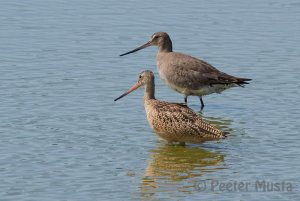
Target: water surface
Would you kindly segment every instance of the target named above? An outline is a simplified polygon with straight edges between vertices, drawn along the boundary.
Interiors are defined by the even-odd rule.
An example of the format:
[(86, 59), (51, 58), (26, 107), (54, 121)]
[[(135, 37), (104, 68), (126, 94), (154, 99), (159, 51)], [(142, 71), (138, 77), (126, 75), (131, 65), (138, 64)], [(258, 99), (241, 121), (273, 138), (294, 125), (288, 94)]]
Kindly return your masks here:
[[(300, 3), (295, 0), (283, 1), (275, 0), (246, 2), (234, 0), (224, 2), (216, 1), (144, 1), (131, 0), (127, 1), (90, 0), (86, 1), (73, 0), (69, 1), (39, 1), (35, 0), (23, 1), (0, 1), (0, 19), (1, 23), (0, 38), (0, 88), (0, 137), (0, 196), (1, 200), (198, 200), (297, 200), (299, 196), (300, 167), (299, 148), (299, 106), (300, 26)], [(142, 44), (156, 31), (167, 31), (173, 40), (174, 49), (206, 60), (224, 72), (234, 75), (254, 79), (247, 87), (227, 90), (221, 95), (212, 95), (204, 98), (206, 106), (202, 113), (204, 117), (224, 130), (230, 131), (229, 138), (219, 142), (209, 142), (199, 145), (169, 146), (152, 134), (145, 117), (142, 100), (142, 89), (117, 102), (112, 101), (130, 87), (137, 79), (138, 73), (146, 69), (153, 70), (156, 76), (156, 98), (176, 102), (183, 102), (183, 97), (166, 87), (159, 78), (155, 65), (156, 47), (151, 47), (137, 53), (123, 57), (117, 56)], [(252, 189), (248, 192), (237, 192), (201, 190), (201, 185), (215, 180), (222, 182), (244, 181), (254, 183), (257, 179), (272, 182), (290, 182), (293, 186), (293, 192), (256, 192)], [(198, 98), (191, 97), (188, 105), (197, 112), (200, 105)]]

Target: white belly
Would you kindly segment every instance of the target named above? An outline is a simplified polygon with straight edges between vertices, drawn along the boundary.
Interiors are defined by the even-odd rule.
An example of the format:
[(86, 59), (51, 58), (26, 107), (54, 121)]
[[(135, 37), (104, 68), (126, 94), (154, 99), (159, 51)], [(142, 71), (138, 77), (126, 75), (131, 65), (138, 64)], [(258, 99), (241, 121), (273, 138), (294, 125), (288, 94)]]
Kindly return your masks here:
[(220, 93), (225, 90), (229, 88), (235, 87), (239, 85), (233, 84), (226, 85), (222, 84), (216, 84), (211, 86), (209, 85), (204, 86), (197, 90), (190, 90), (190, 95), (204, 96), (209, 94), (216, 93)]
[(233, 84), (226, 85), (222, 84), (207, 85), (200, 87), (200, 88), (195, 90), (178, 86), (165, 80), (164, 80), (167, 85), (172, 89), (178, 92), (187, 96), (203, 96), (208, 95), (214, 93), (220, 93), (225, 90), (229, 88), (238, 86), (239, 85)]

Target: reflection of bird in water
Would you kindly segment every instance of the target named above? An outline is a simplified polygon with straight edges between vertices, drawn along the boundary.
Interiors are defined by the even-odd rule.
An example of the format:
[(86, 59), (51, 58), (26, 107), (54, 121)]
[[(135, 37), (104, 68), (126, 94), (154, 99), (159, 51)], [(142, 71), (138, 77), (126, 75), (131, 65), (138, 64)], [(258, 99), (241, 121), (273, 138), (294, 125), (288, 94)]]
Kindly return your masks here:
[(183, 188), (187, 191), (195, 191), (195, 186), (190, 185), (188, 186), (184, 186), (182, 180), (189, 180), (196, 177), (200, 177), (204, 174), (208, 172), (213, 172), (224, 168), (220, 166), (220, 163), (224, 161), (224, 155), (220, 153), (216, 152), (212, 152), (202, 149), (198, 147), (194, 147), (172, 146), (159, 144), (156, 149), (150, 150), (151, 154), (149, 164), (145, 171), (144, 176), (141, 181), (141, 186), (142, 194), (147, 197), (156, 192), (161, 192), (171, 188), (172, 189), (176, 188), (175, 191), (180, 190), (177, 188)]

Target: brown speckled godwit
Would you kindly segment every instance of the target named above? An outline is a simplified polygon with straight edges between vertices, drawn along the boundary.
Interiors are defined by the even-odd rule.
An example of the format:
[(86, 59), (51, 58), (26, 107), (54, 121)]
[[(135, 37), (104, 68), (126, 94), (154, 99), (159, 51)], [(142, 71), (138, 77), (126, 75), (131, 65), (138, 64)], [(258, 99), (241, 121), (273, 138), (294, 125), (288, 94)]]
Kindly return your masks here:
[(207, 140), (220, 139), (225, 138), (225, 133), (214, 127), (208, 123), (203, 120), (198, 114), (194, 112), (188, 107), (184, 104), (175, 103), (171, 103), (155, 99), (154, 90), (155, 92), (154, 76), (152, 72), (148, 70), (142, 72), (139, 76), (138, 82), (135, 84), (126, 92), (119, 97), (115, 99), (115, 101), (127, 95), (138, 88), (144, 85), (144, 105), (146, 113), (147, 118), (150, 125), (154, 132), (162, 138), (166, 140), (170, 143), (174, 142), (178, 142), (182, 144), (186, 143), (200, 143)]
[(173, 52), (172, 46), (172, 42), (168, 34), (164, 32), (158, 32), (153, 34), (149, 42), (133, 50), (119, 56), (123, 56), (132, 53), (150, 46), (154, 45), (158, 46), (157, 58), (156, 58), (158, 70), (160, 77), (169, 87), (178, 92), (184, 94), (185, 103), (187, 103), (187, 96), (199, 96), (201, 103), (201, 108), (205, 107), (204, 106), (202, 96), (214, 93), (220, 93), (226, 89), (237, 86), (242, 86), (252, 79), (234, 77), (224, 73), (220, 71), (208, 63), (199, 59), (177, 52)]

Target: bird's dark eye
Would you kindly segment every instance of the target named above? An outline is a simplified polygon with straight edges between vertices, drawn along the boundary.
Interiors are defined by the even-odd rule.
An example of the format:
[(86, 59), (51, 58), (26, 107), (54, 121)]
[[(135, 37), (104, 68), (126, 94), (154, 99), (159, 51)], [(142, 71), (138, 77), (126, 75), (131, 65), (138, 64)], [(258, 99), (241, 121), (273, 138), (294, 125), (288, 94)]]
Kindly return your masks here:
[(142, 75), (139, 75), (139, 79), (143, 78), (142, 77)]

